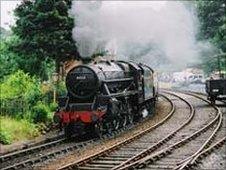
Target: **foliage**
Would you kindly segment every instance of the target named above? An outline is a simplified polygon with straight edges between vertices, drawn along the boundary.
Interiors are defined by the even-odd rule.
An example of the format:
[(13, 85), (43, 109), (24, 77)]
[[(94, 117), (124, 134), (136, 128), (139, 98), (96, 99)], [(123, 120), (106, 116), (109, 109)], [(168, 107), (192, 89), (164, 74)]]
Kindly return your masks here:
[(57, 95), (60, 96), (65, 96), (67, 91), (65, 83), (65, 81), (62, 81), (58, 83), (56, 89), (57, 87)]
[(27, 120), (23, 119), (14, 119), (9, 117), (5, 117), (1, 116), (0, 119), (1, 124), (0, 135), (0, 143), (7, 144), (9, 144), (16, 141), (30, 139), (38, 135), (39, 135), (38, 129), (35, 125), (31, 123)]
[[(37, 123), (43, 122), (46, 123), (51, 121), (52, 116), (52, 112), (54, 112), (56, 108), (56, 103), (52, 103), (53, 99), (53, 85), (49, 84), (49, 87), (46, 89), (41, 87), (40, 81), (36, 78), (29, 75), (20, 70), (13, 74), (12, 74), (5, 79), (1, 85), (1, 94), (0, 98), (2, 107), (1, 108), (2, 115), (10, 115), (15, 118), (16, 117), (26, 118), (32, 122)], [(63, 93), (65, 90), (64, 83), (59, 83), (59, 92)]]
[(226, 10), (226, 4), (224, 0), (210, 1), (205, 1), (199, 0), (195, 2), (197, 8), (197, 12), (200, 23), (200, 30), (198, 34), (198, 39), (202, 40), (206, 40), (210, 42), (216, 46), (219, 49), (214, 51), (214, 55), (207, 54), (202, 56), (203, 65), (203, 69), (207, 72), (205, 73), (210, 73), (219, 69), (218, 67), (219, 67), (218, 61), (220, 60), (221, 61), (220, 65), (226, 61), (223, 60), (226, 60), (226, 55), (220, 57), (222, 58), (218, 59), (215, 55), (217, 54), (221, 54), (222, 52), (226, 52), (226, 14), (225, 16)]
[(39, 80), (34, 77), (32, 77), (28, 74), (24, 73), (24, 72), (20, 70), (13, 74), (4, 79), (6, 80), (1, 84), (1, 94), (0, 98), (3, 99), (8, 99), (17, 97), (21, 97), (28, 101), (28, 103), (32, 104), (36, 101), (41, 97), (40, 85)]
[(200, 23), (201, 26), (199, 36), (200, 39), (208, 39), (224, 52), (226, 52), (226, 43), (225, 45), (226, 39), (226, 14), (225, 16), (226, 10), (226, 3), (224, 0), (210, 1), (204, 1), (200, 0), (196, 2), (197, 6), (197, 10)]
[(48, 120), (48, 113), (49, 111), (47, 106), (41, 102), (40, 101), (33, 107), (32, 112), (32, 118), (31, 118), (34, 123), (47, 122)]
[(0, 77), (0, 81), (2, 81), (3, 77), (15, 72), (15, 71), (19, 69), (31, 75), (35, 75), (39, 77), (43, 80), (47, 79), (53, 71), (54, 65), (52, 61), (50, 61), (44, 60), (44, 61), (37, 59), (39, 58), (34, 55), (36, 54), (30, 54), (28, 58), (26, 55), (15, 52), (12, 48), (13, 45), (18, 43), (19, 41), (18, 37), (16, 36), (9, 36), (1, 41), (0, 54), (0, 70), (1, 68)]
[(78, 56), (75, 44), (72, 38), (72, 30), (74, 26), (72, 18), (68, 16), (68, 11), (71, 5), (71, 0), (36, 0), (32, 1), (28, 0), (22, 2), (14, 11), (17, 18), (16, 25), (13, 29), (14, 34), (15, 34), (21, 39), (14, 47), (18, 53), (26, 54), (24, 55), (28, 58), (30, 58), (34, 55), (36, 56), (38, 61), (47, 60), (51, 58), (56, 61), (58, 68), (61, 61), (65, 61), (70, 58), (74, 58)]
[(11, 45), (15, 40), (15, 38), (6, 38), (8, 39), (1, 40), (0, 53), (0, 71), (1, 69), (0, 76), (0, 81), (3, 80), (3, 77), (10, 74), (11, 73), (16, 71), (19, 67), (17, 62), (16, 61), (17, 57), (18, 59), (18, 55), (10, 51), (8, 47), (10, 43)]
[(49, 108), (51, 112), (57, 111), (56, 110), (58, 105), (56, 104), (58, 103), (50, 103)]
[(11, 32), (1, 27), (0, 28), (0, 38), (3, 38), (1, 39), (8, 37), (11, 33)]
[(11, 144), (12, 140), (11, 135), (10, 135), (5, 131), (0, 131), (0, 143), (5, 144)]
[(205, 63), (203, 66), (205, 72), (208, 73), (212, 73), (210, 72), (215, 71), (219, 72), (220, 69), (221, 72), (225, 72), (226, 70), (226, 53), (224, 53), (220, 55), (213, 55), (211, 59), (207, 60), (203, 63)]

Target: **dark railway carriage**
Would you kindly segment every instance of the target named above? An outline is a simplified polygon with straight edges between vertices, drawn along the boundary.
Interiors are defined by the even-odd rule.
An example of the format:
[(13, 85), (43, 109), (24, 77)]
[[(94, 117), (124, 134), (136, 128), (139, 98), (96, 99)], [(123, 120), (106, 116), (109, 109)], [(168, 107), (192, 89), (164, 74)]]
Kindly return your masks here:
[(206, 81), (206, 90), (208, 97), (207, 95), (208, 100), (210, 100), (212, 104), (215, 104), (215, 100), (226, 100), (226, 79), (222, 79), (224, 78), (220, 79), (211, 79)]
[(150, 68), (142, 64), (137, 64), (132, 62), (118, 61), (101, 61), (89, 64), (77, 66), (70, 70), (66, 78), (66, 85), (68, 92), (67, 96), (59, 100), (59, 110), (55, 113), (54, 118), (55, 122), (59, 123), (60, 126), (64, 128), (66, 136), (79, 135), (86, 133), (101, 135), (106, 132), (110, 133), (112, 131), (137, 121), (142, 118), (142, 113), (145, 111), (150, 113), (154, 111), (156, 96), (157, 98), (157, 89), (156, 84), (154, 81), (154, 71)]

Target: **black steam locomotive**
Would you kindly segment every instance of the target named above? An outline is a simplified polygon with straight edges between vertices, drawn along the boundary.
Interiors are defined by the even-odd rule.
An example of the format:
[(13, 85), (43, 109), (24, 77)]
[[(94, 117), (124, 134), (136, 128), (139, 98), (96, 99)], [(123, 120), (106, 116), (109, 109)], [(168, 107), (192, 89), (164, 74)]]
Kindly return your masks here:
[(68, 93), (66, 97), (61, 98), (59, 101), (59, 110), (55, 113), (54, 120), (59, 124), (61, 128), (64, 128), (65, 134), (68, 138), (74, 135), (81, 135), (85, 133), (94, 134), (100, 136), (104, 133), (110, 133), (110, 132), (139, 120), (145, 115), (150, 114), (154, 112), (155, 104), (157, 97), (157, 85), (155, 80), (154, 71), (149, 67), (143, 64), (138, 64), (133, 62), (117, 61), (108, 61), (101, 61), (84, 65), (80, 65), (75, 67), (70, 70), (66, 77), (66, 85)]

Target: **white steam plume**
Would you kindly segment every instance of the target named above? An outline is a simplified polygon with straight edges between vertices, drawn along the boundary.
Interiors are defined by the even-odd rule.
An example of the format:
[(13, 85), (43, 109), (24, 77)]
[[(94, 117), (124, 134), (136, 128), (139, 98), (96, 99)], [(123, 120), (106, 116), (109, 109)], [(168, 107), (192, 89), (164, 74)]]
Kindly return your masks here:
[(160, 66), (164, 67), (170, 64), (183, 67), (190, 62), (194, 62), (198, 56), (197, 44), (195, 39), (196, 29), (196, 18), (192, 11), (187, 9), (183, 2), (173, 1), (164, 2), (146, 1), (125, 1), (121, 2), (117, 1), (74, 1), (70, 12), (75, 17), (75, 26), (73, 30), (73, 39), (76, 41), (81, 57), (88, 57), (97, 52), (103, 50), (114, 51), (114, 53), (122, 59), (132, 59), (138, 61), (144, 62), (155, 68)]

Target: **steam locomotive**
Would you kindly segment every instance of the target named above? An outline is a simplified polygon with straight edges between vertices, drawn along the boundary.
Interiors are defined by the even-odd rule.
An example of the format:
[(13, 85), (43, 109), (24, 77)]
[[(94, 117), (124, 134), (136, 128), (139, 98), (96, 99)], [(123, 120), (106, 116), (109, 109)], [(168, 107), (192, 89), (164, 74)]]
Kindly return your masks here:
[(153, 114), (155, 109), (155, 105), (157, 98), (158, 90), (154, 72), (150, 67), (140, 63), (138, 64), (133, 62), (119, 61), (113, 61), (101, 60), (101, 61), (77, 66), (71, 69), (68, 73), (66, 77), (67, 96), (60, 98), (58, 102), (59, 108), (54, 115), (54, 121), (59, 124), (60, 127), (64, 129), (66, 137), (70, 137), (76, 135), (82, 135), (87, 134), (100, 136), (106, 133), (110, 133), (113, 131), (133, 123), (135, 121), (139, 121), (144, 115)]

